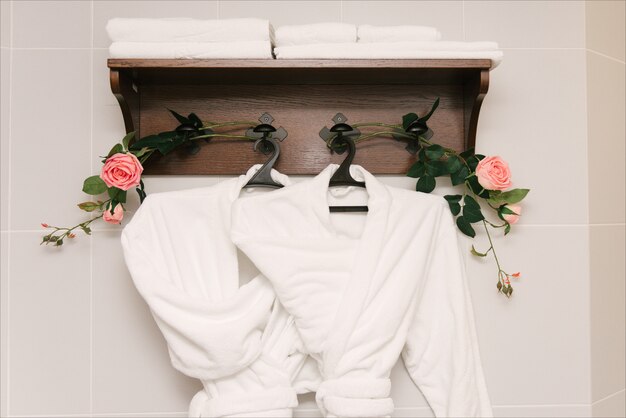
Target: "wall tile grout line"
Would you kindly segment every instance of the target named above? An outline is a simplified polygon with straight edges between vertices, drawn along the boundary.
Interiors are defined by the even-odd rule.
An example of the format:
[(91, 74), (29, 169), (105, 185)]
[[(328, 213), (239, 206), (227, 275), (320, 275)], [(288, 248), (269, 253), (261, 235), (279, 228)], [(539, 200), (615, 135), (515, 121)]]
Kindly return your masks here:
[[(89, 345), (90, 349), (89, 362), (90, 366), (89, 375), (89, 413), (93, 415), (94, 368), (93, 364), (94, 354), (93, 334), (94, 336), (93, 323), (94, 312), (93, 305), (93, 244), (93, 237), (89, 236), (89, 241)], [(90, 7), (90, 41), (91, 41), (89, 70), (90, 88), (90, 150), (89, 154), (90, 162), (90, 172), (88, 176), (93, 172), (93, 136), (94, 114), (94, 22), (94, 0), (91, 0)]]
[(617, 391), (611, 394), (591, 403), (591, 406), (593, 406), (599, 403), (603, 402), (612, 398), (624, 392), (626, 392), (626, 388)]
[(8, 138), (8, 153), (9, 157), (8, 161), (7, 210), (7, 226), (8, 230), (7, 241), (7, 288), (6, 303), (7, 307), (6, 330), (7, 335), (6, 348), (6, 413), (10, 416), (11, 393), (10, 389), (11, 371), (11, 352), (10, 348), (11, 344), (11, 264), (12, 242), (12, 188), (12, 124), (13, 83), (14, 85), (13, 72), (14, 65), (13, 42), (14, 23), (13, 20), (13, 0), (9, 4), (9, 19), (10, 23), (9, 34), (9, 85)]
[(626, 62), (611, 56), (592, 49), (590, 48), (586, 48), (587, 51), (616, 62), (621, 64), (626, 65)]

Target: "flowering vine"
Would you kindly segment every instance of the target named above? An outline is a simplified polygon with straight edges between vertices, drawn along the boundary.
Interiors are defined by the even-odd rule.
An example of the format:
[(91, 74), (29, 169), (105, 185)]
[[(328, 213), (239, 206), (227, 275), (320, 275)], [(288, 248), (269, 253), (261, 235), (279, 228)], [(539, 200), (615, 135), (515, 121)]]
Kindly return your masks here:
[[(426, 124), (439, 105), (438, 98), (428, 113), (421, 117), (414, 113), (403, 115), (401, 123), (391, 124), (376, 122), (357, 123), (352, 125), (358, 135), (353, 139), (356, 143), (376, 137), (387, 136), (407, 142), (406, 149), (417, 156), (415, 163), (408, 169), (407, 175), (417, 179), (416, 191), (430, 193), (436, 188), (438, 177), (449, 177), (453, 186), (463, 188), (461, 193), (444, 196), (454, 217), (458, 229), (464, 234), (472, 238), (476, 236), (475, 224), (480, 224), (484, 229), (488, 239), (489, 247), (481, 252), (472, 245), (471, 252), (476, 257), (486, 257), (491, 254), (497, 266), (497, 291), (511, 298), (513, 291), (511, 279), (520, 278), (520, 272), (510, 273), (504, 270), (497, 255), (489, 229), (502, 230), (505, 236), (509, 233), (512, 225), (518, 222), (522, 209), (520, 202), (528, 195), (529, 189), (512, 188), (510, 167), (500, 156), (486, 156), (474, 153), (474, 148), (459, 152), (432, 142), (433, 132)], [(84, 180), (82, 191), (92, 196), (107, 195), (107, 199), (78, 203), (79, 208), (94, 215), (91, 219), (70, 227), (60, 227), (41, 223), (42, 227), (51, 231), (42, 238), (42, 244), (60, 246), (68, 239), (75, 238), (77, 230), (91, 235), (90, 224), (99, 219), (112, 224), (120, 224), (124, 216), (127, 192), (134, 188), (142, 203), (146, 196), (142, 179), (143, 165), (155, 153), (165, 155), (177, 148), (182, 148), (195, 155), (200, 149), (198, 140), (208, 141), (213, 137), (219, 137), (257, 140), (255, 137), (218, 132), (218, 128), (237, 129), (255, 127), (257, 123), (248, 121), (216, 122), (203, 123), (193, 112), (186, 117), (169, 110), (179, 123), (175, 130), (148, 136), (135, 141), (135, 132), (128, 134), (103, 157), (103, 166), (100, 173)], [(336, 134), (331, 134), (326, 139), (327, 147), (342, 152), (345, 148), (344, 144), (335, 143)], [(494, 222), (486, 218), (479, 202), (483, 202), (499, 220)], [(370, 133), (361, 133), (359, 129), (373, 129)]]
[[(417, 161), (408, 169), (407, 176), (417, 178), (416, 191), (429, 193), (436, 189), (437, 177), (449, 177), (453, 186), (462, 187), (462, 193), (444, 196), (454, 217), (458, 229), (464, 234), (472, 238), (476, 236), (475, 224), (479, 224), (484, 228), (490, 246), (482, 253), (472, 245), (471, 252), (474, 256), (481, 257), (492, 255), (497, 267), (497, 290), (509, 298), (513, 292), (511, 278), (517, 279), (522, 275), (518, 272), (510, 273), (504, 270), (497, 255), (489, 229), (503, 230), (504, 236), (509, 233), (512, 225), (518, 222), (522, 209), (520, 203), (528, 193), (530, 189), (512, 188), (511, 173), (508, 164), (498, 156), (486, 156), (475, 153), (473, 148), (459, 152), (432, 142), (433, 132), (428, 126), (427, 122), (440, 104), (438, 98), (428, 113), (421, 117), (414, 113), (403, 115), (401, 123), (389, 124), (374, 122), (366, 122), (351, 124), (353, 128), (375, 130), (368, 133), (361, 133), (353, 139), (355, 143), (381, 136), (390, 136), (395, 139), (406, 141), (408, 151), (417, 155)], [(480, 201), (494, 213), (499, 221), (493, 223), (484, 216)], [(341, 151), (344, 145), (334, 144), (337, 135), (331, 135), (326, 140), (328, 148)]]

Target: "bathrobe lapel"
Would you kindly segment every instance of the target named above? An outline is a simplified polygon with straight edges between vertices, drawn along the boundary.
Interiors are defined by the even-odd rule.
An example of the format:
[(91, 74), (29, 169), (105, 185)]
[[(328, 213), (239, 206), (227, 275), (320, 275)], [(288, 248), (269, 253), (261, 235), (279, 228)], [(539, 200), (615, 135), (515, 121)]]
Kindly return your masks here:
[[(335, 373), (337, 365), (345, 353), (369, 295), (373, 281), (376, 276), (381, 257), (381, 253), (385, 240), (385, 235), (391, 202), (391, 197), (385, 186), (369, 173), (359, 166), (352, 166), (356, 178), (364, 180), (369, 197), (367, 205), (369, 210), (361, 237), (355, 240), (349, 239), (344, 241), (346, 246), (356, 246), (356, 252), (346, 248), (348, 254), (354, 254), (354, 260), (346, 259), (346, 269), (348, 270), (349, 278), (336, 313), (335, 320), (336, 326), (330, 331), (327, 341), (328, 346), (324, 355), (324, 370), (326, 377)], [(330, 216), (326, 197), (330, 178), (335, 170), (336, 166), (330, 166), (316, 180), (316, 187), (323, 198), (318, 200), (317, 205), (320, 217), (331, 231)]]

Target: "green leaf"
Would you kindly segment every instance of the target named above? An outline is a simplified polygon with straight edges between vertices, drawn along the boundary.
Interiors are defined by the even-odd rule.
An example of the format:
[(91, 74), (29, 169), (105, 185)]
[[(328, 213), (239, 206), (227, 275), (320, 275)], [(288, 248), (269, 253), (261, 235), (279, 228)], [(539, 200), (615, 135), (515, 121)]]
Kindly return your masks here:
[(447, 168), (449, 173), (454, 173), (460, 170), (463, 166), (463, 165), (461, 161), (457, 156), (453, 155), (448, 158), (446, 162)]
[(433, 160), (437, 160), (443, 156), (444, 152), (444, 151), (443, 147), (437, 144), (433, 144), (425, 149), (426, 155), (429, 159)]
[(435, 161), (428, 161), (425, 163), (426, 171), (430, 176), (437, 177), (443, 175), (448, 174), (446, 162), (437, 160)]
[(119, 143), (113, 146), (107, 155), (107, 158), (117, 153), (122, 153), (124, 152), (124, 148), (121, 143), (120, 145)]
[(489, 198), (489, 191), (485, 190), (480, 184), (477, 179), (477, 177), (472, 175), (467, 178), (467, 180), (469, 187), (472, 191), (472, 192), (481, 197), (487, 199)]
[(456, 186), (457, 185), (464, 183), (466, 179), (469, 175), (469, 169), (464, 165), (462, 165), (460, 169), (458, 171), (451, 173), (450, 177), (451, 179), (452, 185)]
[(501, 206), (499, 209), (499, 212), (503, 215), (518, 215), (517, 213), (505, 206)]
[(425, 149), (422, 147), (418, 153), (418, 159), (423, 162), (426, 162), (427, 160), (425, 152)]
[(425, 122), (429, 119), (438, 107), (440, 100), (438, 97), (433, 104), (429, 113), (424, 116), (420, 118), (420, 121)]
[(480, 221), (484, 219), (480, 206), (476, 200), (467, 194), (464, 199), (463, 215), (468, 223), (474, 223)]
[(165, 155), (173, 150), (183, 143), (185, 141), (181, 138), (174, 138), (159, 144), (158, 143), (156, 147), (161, 154)]
[(140, 150), (144, 148), (155, 148), (159, 144), (169, 140), (166, 138), (164, 138), (158, 135), (150, 135), (140, 139), (132, 144), (130, 147), (131, 150)]
[(203, 124), (199, 117), (194, 113), (190, 113), (188, 116), (188, 119), (193, 123), (196, 128), (200, 128)]
[(474, 149), (473, 147), (464, 151), (459, 154), (462, 159), (466, 160), (469, 158), (474, 155)]
[(444, 198), (445, 199), (449, 202), (458, 203), (460, 202), (463, 196), (459, 194), (455, 195), (445, 195)]
[(508, 222), (505, 227), (505, 228), (504, 232), (505, 236), (510, 232), (511, 228), (510, 224)]
[(510, 204), (514, 204), (519, 202), (524, 199), (530, 190), (528, 189), (515, 189), (495, 195), (490, 195), (489, 202), (495, 205)]
[(111, 204), (112, 205), (114, 201), (122, 203), (126, 202), (127, 191), (114, 187), (112, 187), (108, 189), (108, 193), (112, 201)]
[(436, 182), (435, 178), (427, 174), (419, 178), (416, 185), (416, 190), (421, 192), (428, 193), (432, 192), (436, 186)]
[(122, 144), (123, 148), (125, 151), (129, 149), (129, 145), (135, 135), (135, 132), (133, 131), (125, 136), (122, 141)]
[(82, 226), (81, 224), (81, 228), (85, 234), (90, 235), (91, 235), (91, 228), (87, 226)]
[(485, 156), (480, 154), (475, 154), (470, 157), (466, 159), (466, 161), (472, 172), (475, 172), (477, 166), (480, 161), (481, 160), (485, 158)]
[(461, 207), (459, 203), (463, 196), (459, 195), (445, 195), (444, 198), (448, 203), (451, 211), (454, 216), (456, 216), (460, 213), (461, 209)]
[(471, 253), (476, 256), (481, 257), (485, 257), (489, 254), (488, 253), (490, 250), (484, 253), (478, 252), (475, 248), (473, 244), (471, 248)]
[(413, 178), (417, 178), (423, 176), (425, 172), (425, 166), (423, 162), (421, 161), (416, 161), (409, 169), (406, 175)]
[(456, 220), (457, 227), (461, 230), (462, 233), (468, 236), (473, 238), (476, 234), (475, 231), (471, 225), (465, 218), (464, 216), (459, 216)]
[(402, 125), (404, 130), (406, 130), (414, 121), (418, 119), (418, 115), (414, 113), (410, 113), (405, 115), (402, 117)]
[(150, 151), (150, 149), (146, 147), (144, 147), (137, 151), (133, 152), (134, 155), (138, 158), (139, 158), (145, 154)]
[(77, 206), (82, 210), (88, 212), (92, 212), (100, 207), (100, 204), (95, 202), (87, 201), (88, 202), (83, 202), (78, 204)]
[(106, 185), (99, 175), (95, 175), (85, 179), (82, 190), (84, 192), (91, 195), (97, 195), (103, 193), (108, 189)]
[(186, 123), (190, 123), (190, 121), (189, 119), (170, 109), (167, 110), (177, 119), (179, 123), (183, 124)]

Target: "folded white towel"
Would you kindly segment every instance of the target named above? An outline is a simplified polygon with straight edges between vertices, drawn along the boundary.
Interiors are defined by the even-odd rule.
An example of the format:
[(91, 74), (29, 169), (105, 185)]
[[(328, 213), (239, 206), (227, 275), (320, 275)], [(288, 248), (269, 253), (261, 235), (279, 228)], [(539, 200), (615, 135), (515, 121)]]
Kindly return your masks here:
[(239, 19), (209, 20), (202, 20), (186, 18), (160, 19), (132, 18), (115, 18), (108, 21), (106, 29), (110, 39), (114, 42), (229, 42), (256, 41), (271, 41), (272, 29), (268, 20), (251, 18)]
[(250, 41), (248, 42), (180, 43), (178, 42), (165, 43), (143, 42), (115, 42), (109, 46), (110, 58), (142, 58), (165, 59), (233, 59), (245, 58), (256, 59), (272, 59), (272, 49), (270, 41)]
[(308, 45), (277, 47), (273, 50), (278, 59), (491, 59), (493, 69), (502, 61), (502, 51), (497, 50), (497, 44), (492, 42), (451, 42), (437, 41), (435, 42), (406, 42), (372, 43), (316, 44)]
[(352, 24), (328, 22), (329, 23), (322, 23), (299, 25), (294, 25), (282, 26), (276, 29), (275, 34), (275, 46), (284, 46), (301, 45), (323, 43), (348, 43), (357, 41), (357, 26)]
[(441, 34), (437, 29), (433, 27), (410, 25), (386, 26), (360, 25), (357, 32), (358, 42), (370, 43), (385, 42), (423, 41), (437, 41), (441, 39)]

